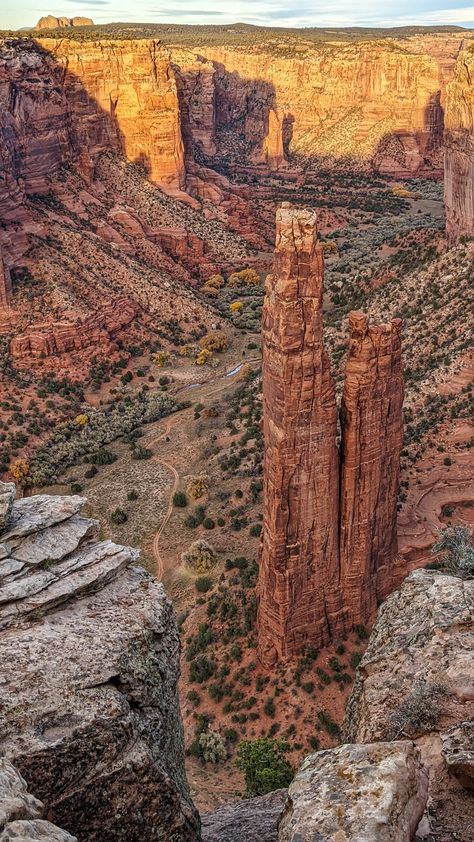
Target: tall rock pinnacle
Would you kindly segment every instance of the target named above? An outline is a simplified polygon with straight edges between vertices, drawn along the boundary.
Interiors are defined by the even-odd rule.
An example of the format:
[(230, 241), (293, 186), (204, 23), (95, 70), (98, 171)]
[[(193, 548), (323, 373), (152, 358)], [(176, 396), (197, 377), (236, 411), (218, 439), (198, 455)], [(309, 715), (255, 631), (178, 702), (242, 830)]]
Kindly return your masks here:
[(395, 319), (389, 324), (369, 325), (368, 315), (353, 311), (349, 316), (350, 340), (341, 409), (341, 510), (340, 543), (341, 581), (349, 624), (364, 623), (374, 613), (378, 601), (383, 600), (397, 584), (394, 560), (397, 550), (396, 524), (400, 450), (403, 438), (403, 375), (401, 359), (401, 319)]
[(355, 311), (348, 316), (351, 335), (341, 411), (341, 454), (337, 447), (337, 408), (328, 360), (323, 341), (323, 255), (317, 240), (316, 213), (309, 209), (296, 209), (285, 203), (277, 211), (274, 271), (267, 279), (262, 326), (263, 346), (263, 412), (265, 447), (263, 485), (263, 524), (259, 574), (258, 649), (260, 661), (268, 667), (280, 659), (295, 656), (311, 646), (319, 647), (373, 617), (377, 605), (404, 576), (396, 566), (396, 509), (402, 436), (403, 377), (401, 359), (401, 320), (395, 318), (390, 324), (370, 325), (367, 315)]
[(316, 215), (313, 210), (293, 208), (285, 202), (277, 211), (274, 271), (267, 279), (263, 318), (263, 391), (265, 450), (264, 473), (264, 518), (259, 581), (259, 654), (263, 663), (270, 665), (278, 658), (294, 655), (310, 644), (321, 645), (330, 639), (328, 616), (339, 609), (334, 587), (339, 585), (337, 524), (338, 520), (338, 456), (336, 443), (337, 411), (334, 390), (323, 342), (322, 303), (324, 273), (322, 251), (316, 237)]

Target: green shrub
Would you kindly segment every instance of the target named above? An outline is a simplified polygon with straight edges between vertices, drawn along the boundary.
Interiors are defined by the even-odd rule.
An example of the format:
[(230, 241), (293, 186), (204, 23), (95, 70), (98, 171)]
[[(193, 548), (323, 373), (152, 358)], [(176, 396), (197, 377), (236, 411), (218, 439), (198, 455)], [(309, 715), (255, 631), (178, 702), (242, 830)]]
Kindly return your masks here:
[(119, 508), (117, 508), (111, 513), (110, 518), (111, 522), (117, 525), (122, 524), (126, 522), (128, 518), (126, 512)]
[(131, 491), (127, 493), (127, 500), (130, 501), (135, 501), (139, 498), (139, 494), (136, 490), (132, 489)]
[(238, 769), (244, 773), (246, 788), (246, 796), (251, 797), (268, 793), (280, 788), (287, 788), (293, 777), (293, 768), (284, 755), (289, 747), (287, 743), (282, 740), (274, 740), (263, 737), (253, 740), (245, 740), (240, 742), (235, 763)]
[(200, 577), (196, 579), (195, 584), (196, 590), (200, 593), (206, 593), (212, 588), (213, 582), (211, 577)]
[(183, 508), (187, 506), (187, 499), (186, 494), (182, 491), (176, 491), (173, 496), (173, 506), (180, 508)]

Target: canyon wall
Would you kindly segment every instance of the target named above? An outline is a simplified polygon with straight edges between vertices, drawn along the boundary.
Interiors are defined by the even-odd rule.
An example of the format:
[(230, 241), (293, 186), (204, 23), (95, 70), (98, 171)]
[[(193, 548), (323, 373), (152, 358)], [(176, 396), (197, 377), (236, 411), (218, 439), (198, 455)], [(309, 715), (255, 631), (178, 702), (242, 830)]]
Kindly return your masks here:
[(461, 235), (474, 236), (474, 52), (472, 48), (461, 53), (456, 64), (454, 79), (447, 85), (445, 107), (445, 190), (446, 226), (448, 239), (454, 243)]
[(458, 35), (442, 39), (425, 37), (411, 46), (411, 39), (401, 42), (393, 40), (338, 44), (322, 43), (316, 49), (303, 42), (290, 51), (275, 43), (263, 45), (260, 49), (221, 46), (203, 46), (194, 52), (214, 63), (214, 123), (212, 134), (217, 143), (218, 157), (241, 164), (266, 163), (266, 150), (277, 145), (280, 165), (284, 154), (292, 153), (304, 159), (329, 158), (371, 166), (383, 173), (398, 175), (414, 174), (423, 170), (441, 170), (441, 145), (443, 124), (442, 95), (462, 42)]
[(263, 477), (263, 521), (259, 577), (258, 646), (260, 661), (268, 667), (278, 659), (297, 655), (311, 646), (318, 648), (336, 636), (350, 631), (356, 623), (366, 624), (373, 618), (377, 605), (404, 577), (403, 561), (396, 562), (397, 544), (396, 523), (400, 452), (403, 438), (403, 380), (399, 318), (389, 324), (371, 325), (367, 316), (357, 311), (349, 314), (350, 342), (341, 409), (341, 453), (336, 447), (337, 411), (334, 388), (323, 340), (323, 290), (324, 268), (321, 245), (317, 241), (316, 213), (312, 210), (294, 208), (285, 202), (277, 212), (273, 275), (267, 277), (262, 322), (263, 421), (265, 446)]
[(3, 42), (0, 52), (0, 149), (2, 189), (0, 197), (0, 217), (6, 222), (21, 222), (21, 206), (27, 195), (48, 193), (50, 180), (57, 177), (62, 165), (74, 164), (87, 179), (91, 177), (95, 161), (102, 152), (114, 151), (144, 165), (151, 180), (168, 190), (179, 190), (184, 184), (184, 152), (181, 134), (177, 88), (168, 51), (154, 41), (79, 42), (69, 39), (42, 39), (40, 44), (31, 40)]
[(400, 455), (403, 439), (403, 373), (401, 359), (401, 319), (394, 319), (389, 324), (369, 325), (368, 315), (353, 311), (349, 316), (350, 337), (341, 408), (341, 495), (340, 540), (341, 584), (344, 594), (344, 605), (350, 613), (350, 625), (364, 622), (375, 613), (377, 606), (398, 584), (394, 561), (397, 550), (397, 497), (400, 469)]
[(323, 344), (322, 302), (324, 269), (321, 245), (317, 242), (316, 213), (311, 210), (297, 210), (284, 203), (276, 214), (276, 241), (273, 274), (267, 277), (262, 323), (263, 349), (263, 410), (265, 443), (262, 551), (260, 560), (258, 629), (260, 659), (269, 666), (277, 659), (302, 650), (315, 641), (330, 641), (329, 617), (338, 612), (334, 586), (338, 581), (338, 462), (336, 442), (337, 410), (329, 363)]
[[(14, 484), (0, 484), (0, 680), (3, 690), (0, 754), (20, 771), (32, 793), (44, 803), (46, 817), (82, 840), (180, 839), (189, 842), (199, 839), (199, 818), (191, 800), (185, 776), (183, 735), (178, 696), (180, 639), (172, 607), (161, 585), (137, 565), (138, 551), (99, 539), (99, 522), (82, 516), (83, 497), (38, 495), (14, 501)], [(46, 833), (44, 839), (57, 838)]]

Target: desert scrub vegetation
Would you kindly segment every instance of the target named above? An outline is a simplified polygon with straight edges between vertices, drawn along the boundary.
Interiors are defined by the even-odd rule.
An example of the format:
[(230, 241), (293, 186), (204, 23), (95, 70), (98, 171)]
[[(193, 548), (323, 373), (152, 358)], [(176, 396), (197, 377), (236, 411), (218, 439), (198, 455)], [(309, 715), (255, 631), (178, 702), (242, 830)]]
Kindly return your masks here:
[(56, 482), (61, 473), (81, 459), (86, 458), (93, 463), (102, 464), (112, 461), (105, 446), (117, 439), (130, 434), (140, 425), (153, 422), (168, 414), (181, 408), (184, 404), (178, 404), (165, 395), (140, 392), (135, 399), (129, 398), (115, 401), (106, 408), (88, 412), (89, 420), (88, 424), (81, 426), (76, 425), (73, 420), (60, 425), (50, 438), (34, 452), (29, 469), (29, 483), (37, 487)]
[(469, 529), (458, 525), (454, 525), (441, 530), (437, 541), (432, 548), (432, 555), (440, 555), (440, 560), (449, 571), (458, 575), (469, 577), (474, 576), (474, 545), (472, 535)]
[(235, 763), (236, 767), (244, 774), (246, 789), (246, 796), (251, 797), (265, 794), (280, 788), (288, 787), (294, 775), (294, 771), (286, 756), (290, 746), (283, 740), (275, 740), (268, 738), (260, 738), (253, 740), (243, 740), (239, 746)]
[(441, 714), (443, 698), (447, 696), (447, 690), (443, 685), (437, 682), (427, 683), (418, 680), (402, 702), (391, 714), (387, 729), (387, 738), (393, 740), (403, 737), (413, 738), (434, 729)]
[(205, 539), (198, 539), (192, 543), (188, 549), (181, 556), (182, 561), (195, 572), (200, 574), (205, 573), (213, 568), (217, 562), (217, 556), (213, 547)]

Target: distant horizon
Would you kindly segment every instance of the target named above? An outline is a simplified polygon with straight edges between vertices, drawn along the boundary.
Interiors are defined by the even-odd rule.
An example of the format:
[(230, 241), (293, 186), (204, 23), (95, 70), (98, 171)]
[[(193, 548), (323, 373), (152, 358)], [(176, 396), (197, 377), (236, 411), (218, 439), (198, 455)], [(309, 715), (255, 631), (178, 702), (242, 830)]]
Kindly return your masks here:
[(205, 25), (228, 26), (242, 24), (271, 28), (294, 29), (397, 29), (409, 27), (441, 27), (452, 26), (467, 30), (474, 28), (474, 5), (464, 0), (398, 0), (388, 0), (383, 4), (370, 0), (361, 0), (356, 9), (350, 0), (334, 0), (329, 11), (326, 6), (312, 6), (303, 0), (263, 0), (257, 5), (251, 0), (236, 0), (227, 6), (218, 0), (182, 0), (173, 7), (156, 8), (146, 0), (137, 0), (132, 13), (126, 0), (64, 0), (57, 6), (39, 7), (35, 0), (25, 0), (11, 8), (0, 17), (0, 28), (15, 30), (32, 28), (41, 17), (48, 15), (71, 17), (79, 16), (91, 18), (96, 26), (114, 23), (180, 25)]

